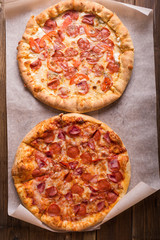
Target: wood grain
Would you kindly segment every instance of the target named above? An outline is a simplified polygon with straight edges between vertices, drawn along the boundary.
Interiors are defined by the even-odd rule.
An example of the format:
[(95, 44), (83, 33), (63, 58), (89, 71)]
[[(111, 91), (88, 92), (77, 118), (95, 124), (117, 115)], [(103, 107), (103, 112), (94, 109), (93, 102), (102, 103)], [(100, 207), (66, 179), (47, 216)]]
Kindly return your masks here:
[[(50, 232), (16, 219), (7, 216), (7, 201), (8, 197), (7, 190), (7, 128), (6, 105), (6, 77), (5, 70), (6, 72), (5, 61), (5, 26), (4, 11), (1, 10), (4, 9), (3, 0), (0, 0), (0, 4), (2, 1), (2, 7), (0, 7), (0, 104), (0, 176), (0, 240), (42, 240), (83, 240), (101, 240), (106, 239), (121, 240), (160, 240), (160, 222), (159, 218), (160, 208), (160, 191), (154, 194), (106, 223), (102, 225), (100, 230), (91, 232), (87, 232), (60, 234)], [(128, 3), (150, 8), (154, 8), (154, 33), (155, 55), (155, 69), (157, 93), (157, 120), (159, 141), (159, 157), (160, 155), (160, 96), (160, 45), (160, 0), (121, 0), (120, 2)]]

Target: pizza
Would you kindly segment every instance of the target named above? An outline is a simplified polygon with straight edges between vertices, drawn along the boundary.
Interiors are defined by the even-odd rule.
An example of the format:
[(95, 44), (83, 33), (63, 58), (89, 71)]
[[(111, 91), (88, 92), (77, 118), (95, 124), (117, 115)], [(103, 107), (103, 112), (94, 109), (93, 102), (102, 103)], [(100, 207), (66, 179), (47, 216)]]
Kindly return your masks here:
[(127, 151), (120, 137), (110, 128), (102, 122), (91, 117), (76, 113), (71, 113), (65, 115), (61, 114), (44, 121), (35, 126), (25, 137), (18, 148), (12, 170), (12, 174), (17, 192), (23, 204), (27, 209), (44, 223), (53, 229), (57, 230), (76, 231), (87, 229), (101, 222), (119, 200), (123, 197), (127, 190), (130, 179), (130, 163)]
[(17, 56), (20, 73), (24, 81), (26, 87), (31, 91), (35, 98), (50, 106), (61, 110), (80, 113), (95, 110), (101, 108), (110, 104), (119, 98), (124, 91), (130, 78), (133, 67), (134, 55), (134, 49), (132, 41), (128, 31), (117, 15), (98, 3), (81, 0), (68, 0), (57, 4), (45, 10), (36, 17), (32, 16), (28, 22), (24, 33), (22, 39), (19, 43)]

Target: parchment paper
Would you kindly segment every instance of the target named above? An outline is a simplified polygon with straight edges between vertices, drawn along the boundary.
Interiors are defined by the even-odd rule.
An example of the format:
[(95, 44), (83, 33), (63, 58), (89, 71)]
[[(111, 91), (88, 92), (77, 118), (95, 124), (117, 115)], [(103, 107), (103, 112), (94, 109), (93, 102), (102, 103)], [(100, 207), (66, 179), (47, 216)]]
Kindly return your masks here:
[[(127, 88), (123, 95), (120, 99), (110, 106), (87, 114), (90, 115), (108, 124), (122, 139), (129, 153), (131, 164), (131, 180), (128, 193), (112, 210), (106, 217), (103, 222), (107, 221), (143, 199), (153, 193), (160, 188), (158, 165), (157, 131), (156, 120), (156, 95), (155, 82), (154, 61), (153, 38), (153, 14), (152, 10), (119, 3), (108, 0), (100, 0), (99, 2), (117, 14), (129, 30), (135, 47), (135, 62), (132, 76)], [(14, 10), (14, 17), (9, 17), (9, 11), (7, 6), (7, 20), (6, 24), (7, 36), (7, 102), (8, 128), (8, 214), (14, 217), (52, 231), (54, 231), (43, 224), (26, 209), (21, 205), (12, 181), (11, 170), (17, 148), (23, 138), (37, 123), (62, 112), (51, 108), (36, 100), (23, 86), (23, 82), (20, 78), (16, 59), (17, 50), (16, 49), (18, 42), (21, 38), (27, 22), (31, 15), (36, 15), (46, 8), (57, 2), (58, 1), (47, 1), (37, 8), (27, 7), (17, 14)], [(101, 224), (89, 229), (88, 230), (97, 229)]]

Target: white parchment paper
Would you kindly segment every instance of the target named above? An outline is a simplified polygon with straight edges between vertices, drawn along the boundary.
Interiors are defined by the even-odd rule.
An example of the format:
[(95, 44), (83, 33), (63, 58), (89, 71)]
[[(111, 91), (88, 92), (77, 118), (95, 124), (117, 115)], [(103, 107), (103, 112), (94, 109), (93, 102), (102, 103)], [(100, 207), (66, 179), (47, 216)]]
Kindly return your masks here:
[[(103, 222), (107, 221), (148, 196), (160, 188), (158, 165), (157, 127), (156, 122), (156, 97), (155, 78), (154, 61), (153, 38), (153, 13), (151, 9), (142, 8), (124, 4), (108, 0), (99, 0), (98, 2), (110, 9), (118, 15), (130, 32), (135, 48), (135, 62), (132, 76), (127, 88), (122, 97), (116, 102), (110, 106), (97, 111), (92, 112), (88, 114), (108, 124), (122, 139), (129, 153), (131, 164), (131, 180), (128, 192), (122, 200), (120, 200), (107, 216)], [(42, 223), (25, 208), (21, 205), (14, 186), (11, 175), (11, 170), (17, 148), (23, 138), (37, 123), (62, 112), (51, 108), (36, 100), (24, 86), (19, 74), (16, 58), (17, 51), (16, 49), (18, 42), (21, 38), (27, 22), (31, 15), (36, 15), (46, 8), (59, 1), (49, 0), (44, 3), (34, 8), (29, 5), (22, 9), (18, 12), (19, 6), (17, 6), (16, 11), (11, 11), (14, 6), (10, 8), (6, 5), (6, 13), (7, 19), (6, 23), (7, 55), (7, 104), (8, 126), (8, 214), (14, 217), (52, 231), (51, 229)], [(97, 229), (101, 224), (89, 229), (88, 230)]]

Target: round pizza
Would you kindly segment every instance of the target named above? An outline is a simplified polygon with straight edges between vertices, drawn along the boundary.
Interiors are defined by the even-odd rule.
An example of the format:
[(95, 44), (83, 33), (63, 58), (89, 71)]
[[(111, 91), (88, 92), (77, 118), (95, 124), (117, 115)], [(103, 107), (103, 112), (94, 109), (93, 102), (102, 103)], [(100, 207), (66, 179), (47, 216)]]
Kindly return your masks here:
[(134, 49), (132, 41), (128, 31), (117, 15), (98, 3), (81, 0), (68, 0), (57, 4), (45, 10), (36, 17), (32, 16), (27, 24), (25, 32), (18, 46), (18, 60), (20, 72), (26, 86), (36, 98), (52, 107), (62, 110), (72, 112), (85, 112), (95, 110), (110, 104), (119, 98), (124, 91), (130, 78), (133, 67), (134, 55)]
[(123, 197), (127, 190), (130, 179), (130, 164), (127, 151), (120, 137), (110, 128), (102, 122), (91, 117), (75, 113), (71, 113), (65, 115), (61, 114), (44, 121), (35, 126), (25, 137), (18, 148), (14, 164), (12, 170), (12, 174), (17, 192), (23, 204), (27, 209), (44, 223), (54, 229), (70, 231), (78, 231), (83, 230), (100, 223), (119, 200)]

